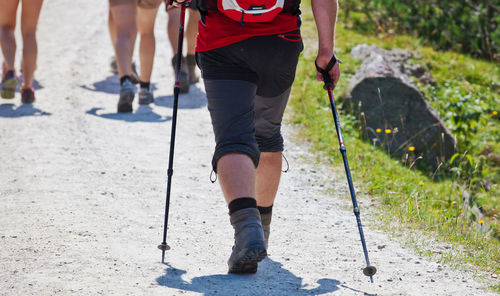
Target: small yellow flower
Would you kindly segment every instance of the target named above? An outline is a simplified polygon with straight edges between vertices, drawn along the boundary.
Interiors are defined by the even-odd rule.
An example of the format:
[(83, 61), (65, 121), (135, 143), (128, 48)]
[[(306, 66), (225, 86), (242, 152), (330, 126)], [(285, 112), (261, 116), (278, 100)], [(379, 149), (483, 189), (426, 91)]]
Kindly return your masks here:
[(381, 129), (379, 128), (377, 128), (376, 131), (376, 133), (381, 133)]
[(391, 129), (385, 129), (385, 133), (388, 134), (390, 134), (392, 132)]
[(498, 115), (498, 111), (493, 111), (492, 114), (492, 116), (497, 116)]
[(415, 147), (413, 146), (411, 146), (407, 149), (412, 152), (413, 151), (415, 150)]
[(478, 223), (482, 225), (483, 223), (484, 225), (484, 221), (482, 220), (481, 219)]
[(425, 185), (424, 182), (420, 181), (419, 184), (420, 186), (424, 186)]

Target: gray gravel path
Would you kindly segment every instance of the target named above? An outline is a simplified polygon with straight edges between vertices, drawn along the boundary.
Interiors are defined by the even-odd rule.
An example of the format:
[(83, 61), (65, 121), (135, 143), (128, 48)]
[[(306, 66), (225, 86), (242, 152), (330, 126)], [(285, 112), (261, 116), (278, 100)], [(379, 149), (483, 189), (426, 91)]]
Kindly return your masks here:
[[(173, 77), (169, 62), (172, 55), (165, 33), (166, 15), (161, 10), (156, 28), (158, 41), (154, 77), (157, 101), (149, 107), (136, 107), (134, 114), (115, 114), (119, 80), (109, 72), (108, 65), (112, 52), (106, 26), (107, 2), (100, 0), (73, 1), (45, 0), (38, 31), (39, 53), (37, 102), (32, 106), (21, 106), (19, 96), (14, 101), (0, 100), (0, 295), (491, 295), (479, 289), (486, 283), (474, 279), (470, 272), (457, 271), (423, 259), (373, 228), (363, 208), (370, 201), (360, 201), (371, 260), (379, 269), (373, 285), (360, 273), (364, 265), (359, 236), (349, 200), (342, 197), (348, 194), (342, 168), (331, 169), (316, 165), (305, 144), (289, 141), (285, 152), (291, 164), (290, 172), (284, 175), (276, 204), (268, 259), (261, 263), (257, 274), (248, 276), (227, 275), (226, 263), (232, 244), (232, 235), (226, 208), (218, 185), (209, 182), (211, 154), (214, 144), (202, 83), (192, 86), (189, 95), (181, 95), (173, 183), (169, 239), (172, 250), (167, 252), (166, 265), (160, 263), (161, 252), (155, 248), (161, 241), (167, 164), (170, 133)], [(286, 125), (287, 138), (292, 138), (293, 130)], [(328, 196), (326, 189), (336, 192)]]

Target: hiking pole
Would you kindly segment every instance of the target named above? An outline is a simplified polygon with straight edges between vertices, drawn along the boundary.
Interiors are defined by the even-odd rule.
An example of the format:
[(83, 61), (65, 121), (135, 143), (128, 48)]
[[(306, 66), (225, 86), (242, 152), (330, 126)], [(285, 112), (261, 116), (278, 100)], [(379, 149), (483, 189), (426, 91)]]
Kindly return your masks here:
[[(165, 251), (170, 249), (170, 247), (166, 242), (168, 223), (169, 208), (170, 200), (171, 184), (173, 172), (174, 149), (175, 145), (175, 138), (177, 115), (180, 81), (179, 79), (181, 66), (183, 42), (185, 16), (186, 2), (183, 2), (178, 4), (182, 5), (181, 6), (181, 11), (179, 31), (177, 60), (176, 63), (176, 79), (174, 87), (174, 96), (173, 109), (172, 122), (170, 146), (168, 170), (167, 173), (168, 178), (167, 185), (166, 198), (164, 222), (163, 241), (158, 247), (162, 252), (162, 263), (164, 263)], [(174, 2), (171, 0), (170, 5)]]
[(360, 217), (360, 213), (356, 199), (355, 192), (353, 185), (350, 171), (346, 154), (346, 148), (344, 144), (337, 112), (334, 100), (333, 93), (334, 84), (332, 79), (328, 72), (330, 71), (337, 62), (342, 63), (334, 54), (332, 58), (325, 69), (320, 69), (316, 63), (317, 71), (322, 75), (324, 83), (324, 89), (327, 90), (330, 102), (332, 113), (339, 142), (340, 150), (342, 155), (348, 183), (351, 197), (359, 231), (363, 249), (366, 263), (366, 266), (363, 270), (363, 274), (370, 277), (370, 280), (373, 284), (373, 276), (377, 270), (375, 266), (370, 265), (368, 254)]

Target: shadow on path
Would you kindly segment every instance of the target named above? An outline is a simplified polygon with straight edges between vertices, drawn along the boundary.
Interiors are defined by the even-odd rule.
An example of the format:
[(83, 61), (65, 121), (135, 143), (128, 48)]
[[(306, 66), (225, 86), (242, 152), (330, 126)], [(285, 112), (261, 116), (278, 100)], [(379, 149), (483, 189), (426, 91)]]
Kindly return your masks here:
[[(204, 92), (199, 88), (195, 85), (191, 85), (190, 88), (189, 93), (179, 95), (179, 99), (178, 108), (185, 109), (196, 109), (201, 108), (207, 105), (206, 96)], [(173, 102), (174, 98), (173, 94), (168, 96), (163, 96), (155, 98), (154, 104), (158, 106), (164, 107), (173, 108)]]
[(290, 295), (296, 296), (307, 295), (320, 295), (337, 291), (341, 287), (360, 293), (360, 295), (370, 295), (370, 294), (350, 288), (342, 284), (337, 280), (324, 278), (317, 281), (318, 286), (314, 288), (310, 288), (302, 284), (302, 278), (298, 277), (289, 271), (283, 268), (282, 264), (267, 258), (259, 264), (259, 272), (252, 275), (221, 274), (202, 276), (194, 278), (189, 282), (183, 279), (182, 276), (187, 273), (185, 270), (177, 269), (167, 263), (167, 268), (164, 275), (155, 280), (159, 285), (180, 290), (196, 292), (205, 295)]
[[(20, 89), (22, 85), (24, 80), (23, 79), (23, 75), (21, 74), (18, 78), (18, 84), (16, 88), (16, 93), (20, 93)], [(33, 79), (33, 88), (35, 91), (38, 90), (42, 89), (44, 87), (35, 79)], [(2, 85), (0, 82), (0, 89)]]
[[(92, 84), (92, 88), (86, 85), (80, 85), (80, 87), (86, 90), (97, 92), (102, 92), (110, 94), (119, 94), (120, 88), (120, 84), (118, 75), (112, 75), (107, 77), (103, 80), (96, 82)], [(151, 83), (151, 90), (153, 91), (157, 90), (155, 83)]]
[(87, 111), (86, 113), (95, 116), (107, 119), (115, 120), (119, 120), (129, 122), (163, 122), (171, 120), (171, 116), (162, 116), (154, 112), (151, 107), (144, 105), (140, 105), (138, 109), (133, 113), (102, 113), (98, 112), (103, 109), (95, 107)]
[(15, 106), (17, 105), (11, 104), (1, 104), (0, 107), (0, 117), (13, 118), (23, 117), (30, 116), (47, 116), (51, 115), (51, 113), (43, 111), (39, 109), (33, 107), (33, 104), (23, 104), (18, 107)]

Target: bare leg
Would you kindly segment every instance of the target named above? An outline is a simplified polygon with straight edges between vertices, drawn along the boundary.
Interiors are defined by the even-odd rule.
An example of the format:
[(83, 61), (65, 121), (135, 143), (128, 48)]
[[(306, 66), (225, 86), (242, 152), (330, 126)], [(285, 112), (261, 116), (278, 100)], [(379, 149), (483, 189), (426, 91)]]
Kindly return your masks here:
[(146, 9), (139, 7), (138, 10), (138, 28), (140, 35), (140, 81), (146, 82), (150, 81), (152, 72), (155, 52), (155, 40), (154, 31), (155, 21), (158, 9)]
[(111, 7), (112, 18), (116, 32), (115, 54), (117, 62), (119, 75), (121, 77), (126, 75), (131, 76), (132, 74), (132, 57), (137, 31), (137, 6), (134, 4), (124, 4)]
[(33, 78), (36, 67), (37, 57), (37, 48), (36, 31), (41, 8), (44, 0), (23, 0), (22, 3), (21, 26), (21, 30), (23, 38), (23, 61), (22, 66), (23, 68), (24, 88), (31, 88), (33, 83)]
[(194, 55), (195, 53), (196, 41), (198, 30), (198, 23), (200, 19), (200, 15), (198, 11), (195, 11), (191, 9), (188, 9), (189, 13), (189, 17), (186, 29), (187, 47), (187, 54), (190, 55)]
[(167, 31), (169, 40), (172, 47), (173, 53), (175, 55), (177, 54), (178, 46), (179, 29), (180, 19), (180, 15), (181, 9), (176, 7), (168, 9), (168, 16)]
[(108, 18), (108, 25), (110, 36), (112, 42), (113, 48), (116, 44), (117, 35), (115, 26), (112, 13), (111, 14), (111, 9), (109, 9)]
[(217, 165), (218, 175), (220, 184), (226, 200), (228, 204), (235, 199), (242, 197), (246, 197), (255, 198), (255, 165), (248, 155), (244, 154), (233, 153), (231, 154), (227, 154), (220, 158)]
[(281, 175), (282, 163), (282, 156), (281, 152), (262, 152), (260, 157), (259, 164), (256, 171), (256, 196), (258, 206), (263, 207), (268, 207), (273, 205), (277, 192), (280, 180)]
[(16, 48), (16, 44), (14, 32), (16, 25), (17, 8), (18, 6), (19, 0), (0, 0), (0, 7), (3, 7), (0, 10), (0, 43), (4, 59), (6, 70), (14, 70)]

